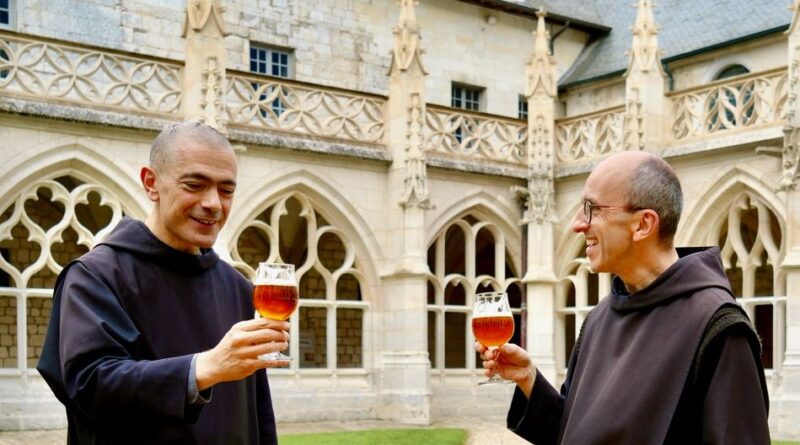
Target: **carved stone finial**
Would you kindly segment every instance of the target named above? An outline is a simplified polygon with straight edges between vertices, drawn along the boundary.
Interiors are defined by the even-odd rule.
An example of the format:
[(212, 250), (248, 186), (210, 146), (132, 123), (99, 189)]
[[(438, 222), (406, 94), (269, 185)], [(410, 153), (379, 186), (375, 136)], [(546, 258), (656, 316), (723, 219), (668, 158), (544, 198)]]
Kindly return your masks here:
[(800, 23), (800, 0), (795, 0), (790, 8), (793, 12), (793, 18), (790, 26), (786, 33), (788, 34), (788, 90), (786, 126), (783, 131), (784, 135), (784, 140), (782, 152), (782, 174), (777, 190), (786, 191), (796, 189), (798, 172), (800, 164), (800, 108), (800, 60), (800, 31), (798, 27)]
[(182, 37), (187, 37), (189, 30), (196, 32), (200, 32), (208, 25), (215, 24), (221, 36), (226, 36), (228, 33), (225, 28), (223, 17), (223, 13), (225, 9), (221, 4), (219, 0), (187, 0), (186, 15), (182, 32)]
[(550, 37), (547, 31), (545, 22), (546, 12), (541, 8), (537, 13), (538, 19), (537, 24), (537, 28), (535, 32), (534, 51), (528, 63), (527, 68), (528, 86), (527, 84), (526, 96), (529, 97), (538, 94), (554, 97), (556, 96), (556, 80), (555, 59), (551, 54), (549, 48)]
[(398, 25), (393, 28), (394, 38), (394, 47), (390, 54), (391, 60), (388, 75), (392, 75), (399, 71), (406, 71), (415, 66), (424, 76), (427, 73), (422, 62), (422, 57), (423, 51), (420, 44), (421, 37), (420, 30), (421, 28), (417, 22), (414, 8), (415, 0), (400, 0), (401, 7)]
[(623, 127), (624, 128), (623, 143), (624, 150), (629, 151), (635, 151), (644, 150), (644, 126), (643, 122), (644, 118), (643, 111), (643, 107), (638, 88), (631, 88), (627, 95), (626, 108)]
[(223, 101), (224, 91), (223, 93), (224, 75), (218, 65), (216, 57), (211, 56), (207, 60), (207, 67), (203, 72), (203, 82), (201, 86), (201, 92), (203, 96), (201, 103), (203, 110), (202, 121), (218, 130), (222, 133), (227, 135), (227, 118), (224, 107)]
[(653, 11), (654, 6), (652, 0), (638, 0), (637, 13), (635, 23), (631, 30), (633, 37), (632, 47), (629, 53), (629, 64), (626, 76), (633, 70), (645, 72), (652, 70), (658, 70), (663, 73), (663, 68), (660, 63), (660, 52), (657, 39), (658, 30), (655, 21)]
[(406, 141), (406, 169), (404, 183), (404, 191), (399, 204), (404, 208), (415, 206), (425, 209), (432, 209), (426, 174), (426, 161), (422, 147), (423, 142), (424, 110), (421, 98), (419, 93), (412, 93), (407, 111), (408, 115)]

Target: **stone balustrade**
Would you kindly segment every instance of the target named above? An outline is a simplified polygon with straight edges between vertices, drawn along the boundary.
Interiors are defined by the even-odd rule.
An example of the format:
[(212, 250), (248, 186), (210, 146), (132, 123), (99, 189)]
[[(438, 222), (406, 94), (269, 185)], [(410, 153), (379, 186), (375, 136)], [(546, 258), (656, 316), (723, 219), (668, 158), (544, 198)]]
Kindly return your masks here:
[(525, 121), (471, 112), (428, 104), (425, 119), (424, 138), (423, 147), (426, 152), (468, 160), (485, 160), (497, 162), (524, 165), (526, 161), (527, 126)]
[(746, 127), (777, 124), (785, 120), (787, 112), (788, 88), (788, 71), (785, 67), (717, 81), (712, 83), (667, 94), (673, 105), (671, 120), (672, 137), (678, 140), (701, 137), (722, 131), (740, 129)]
[(623, 149), (624, 123), (625, 106), (619, 106), (568, 118), (558, 119), (555, 125), (556, 163), (566, 163), (594, 158)]
[(224, 102), (230, 125), (249, 127), (364, 143), (383, 144), (385, 122), (384, 113), (385, 98), (378, 96), (342, 90), (252, 74), (228, 71)]
[(182, 95), (181, 63), (128, 55), (106, 49), (101, 50), (74, 44), (55, 42), (8, 32), (0, 32), (0, 94), (4, 95), (86, 105), (125, 111), (133, 111), (150, 114), (167, 115), (179, 111)]

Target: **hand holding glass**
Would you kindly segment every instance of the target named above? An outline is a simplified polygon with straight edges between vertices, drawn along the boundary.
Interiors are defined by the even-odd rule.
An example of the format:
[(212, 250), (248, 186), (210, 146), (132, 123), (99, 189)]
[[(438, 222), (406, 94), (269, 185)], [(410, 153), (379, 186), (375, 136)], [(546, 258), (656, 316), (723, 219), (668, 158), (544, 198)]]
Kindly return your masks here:
[[(298, 304), (298, 290), (294, 267), (292, 264), (278, 264), (262, 262), (258, 266), (254, 282), (253, 302), (255, 308), (262, 317), (274, 320), (284, 321), (288, 319), (295, 310)], [(291, 361), (292, 358), (277, 351), (259, 356), (259, 359), (269, 361)]]
[[(475, 339), (489, 349), (496, 358), (496, 349), (510, 340), (513, 335), (515, 325), (506, 292), (488, 292), (477, 294), (473, 311), (472, 328)], [(480, 385), (492, 383), (504, 383), (506, 382), (495, 374), (489, 379), (478, 384)]]

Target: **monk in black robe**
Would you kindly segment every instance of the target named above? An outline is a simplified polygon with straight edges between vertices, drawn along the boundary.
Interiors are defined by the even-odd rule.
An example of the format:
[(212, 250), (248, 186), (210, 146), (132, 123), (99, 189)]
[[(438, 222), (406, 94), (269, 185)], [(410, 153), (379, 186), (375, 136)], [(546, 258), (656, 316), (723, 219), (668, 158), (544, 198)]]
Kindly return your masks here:
[(682, 190), (676, 175), (665, 161), (647, 152), (625, 152), (611, 156), (596, 167), (587, 180), (583, 193), (583, 205), (573, 218), (573, 230), (586, 236), (586, 256), (593, 271), (614, 274), (611, 293), (588, 314), (569, 361), (567, 377), (559, 393), (539, 374), (527, 353), (516, 345), (503, 345), (495, 354), (476, 343), (487, 375), (497, 374), (518, 384), (507, 417), (508, 428), (534, 444), (769, 444), (767, 392), (757, 336), (743, 311), (736, 304), (717, 249), (675, 249), (672, 243), (682, 208)]
[(102, 243), (63, 269), (57, 281), (50, 324), (38, 369), (59, 400), (66, 406), (69, 444), (277, 444), (274, 416), (265, 368), (279, 363), (258, 360), (258, 355), (287, 348), (288, 323), (253, 318), (252, 287), (249, 281), (219, 258), (211, 248), (227, 218), (236, 186), (237, 159), (224, 135), (203, 124), (188, 121), (163, 130), (151, 148), (150, 166), (141, 170), (142, 185), (155, 206), (144, 223), (126, 217)]

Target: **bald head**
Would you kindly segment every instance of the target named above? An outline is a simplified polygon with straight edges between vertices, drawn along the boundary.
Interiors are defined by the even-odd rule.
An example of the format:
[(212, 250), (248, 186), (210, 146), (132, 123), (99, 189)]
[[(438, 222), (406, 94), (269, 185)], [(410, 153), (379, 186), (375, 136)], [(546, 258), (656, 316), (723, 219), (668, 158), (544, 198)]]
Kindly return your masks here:
[(232, 147), (226, 137), (217, 130), (210, 126), (198, 121), (187, 121), (170, 125), (160, 132), (151, 146), (149, 162), (151, 168), (157, 172), (162, 172), (174, 163), (176, 150), (184, 144), (190, 142), (210, 148), (233, 151)]
[(651, 153), (640, 151), (626, 151), (615, 154), (601, 162), (595, 169), (592, 174), (606, 174), (613, 175), (625, 185), (624, 190), (626, 205), (638, 209), (651, 209), (659, 215), (659, 228), (658, 237), (661, 242), (671, 244), (677, 229), (683, 204), (683, 196), (680, 182), (669, 164), (661, 158)]

